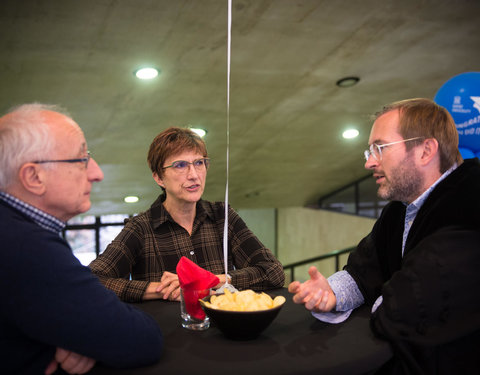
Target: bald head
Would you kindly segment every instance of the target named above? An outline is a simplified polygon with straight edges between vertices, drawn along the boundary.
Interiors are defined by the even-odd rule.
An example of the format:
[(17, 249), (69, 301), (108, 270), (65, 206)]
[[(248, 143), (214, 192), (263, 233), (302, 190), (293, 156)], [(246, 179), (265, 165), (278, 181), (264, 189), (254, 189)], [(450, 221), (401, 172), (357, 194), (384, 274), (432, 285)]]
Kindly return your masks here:
[(103, 180), (103, 174), (94, 160), (89, 158), (86, 140), (81, 129), (70, 116), (58, 107), (40, 104), (26, 104), (16, 108), (0, 118), (0, 189), (64, 221), (89, 209), (90, 205), (89, 197), (92, 182)]
[(57, 144), (55, 134), (51, 131), (69, 127), (76, 128), (81, 131), (78, 126), (60, 107), (49, 105), (35, 103), (22, 105), (13, 109), (5, 115), (0, 118), (0, 190), (5, 191), (11, 184), (15, 182), (20, 166), (27, 162), (51, 157)]

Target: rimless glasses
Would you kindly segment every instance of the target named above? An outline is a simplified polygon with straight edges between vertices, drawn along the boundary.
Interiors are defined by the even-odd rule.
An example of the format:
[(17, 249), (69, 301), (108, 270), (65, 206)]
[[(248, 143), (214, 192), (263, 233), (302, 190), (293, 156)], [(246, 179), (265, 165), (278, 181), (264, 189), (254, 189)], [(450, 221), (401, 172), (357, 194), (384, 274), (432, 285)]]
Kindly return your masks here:
[(364, 151), (364, 155), (367, 162), (369, 158), (371, 157), (369, 156), (373, 156), (376, 161), (381, 161), (382, 159), (382, 148), (397, 144), (403, 143), (415, 140), (422, 139), (424, 138), (422, 137), (413, 137), (415, 138), (411, 138), (393, 142), (388, 143), (379, 145), (374, 143), (370, 145), (369, 149)]

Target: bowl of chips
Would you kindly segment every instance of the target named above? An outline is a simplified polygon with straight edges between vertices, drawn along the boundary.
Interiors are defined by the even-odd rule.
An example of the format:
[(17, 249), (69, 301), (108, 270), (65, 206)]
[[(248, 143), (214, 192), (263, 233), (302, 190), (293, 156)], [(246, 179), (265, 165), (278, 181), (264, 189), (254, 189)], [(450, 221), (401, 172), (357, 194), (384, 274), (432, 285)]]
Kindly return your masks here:
[(257, 293), (252, 290), (248, 290), (232, 293), (226, 288), (224, 294), (216, 294), (208, 296), (199, 301), (201, 305), (213, 324), (227, 337), (231, 339), (242, 340), (253, 339), (257, 337), (269, 326), (279, 313), (285, 301), (285, 297), (281, 296), (272, 296), (266, 293)]

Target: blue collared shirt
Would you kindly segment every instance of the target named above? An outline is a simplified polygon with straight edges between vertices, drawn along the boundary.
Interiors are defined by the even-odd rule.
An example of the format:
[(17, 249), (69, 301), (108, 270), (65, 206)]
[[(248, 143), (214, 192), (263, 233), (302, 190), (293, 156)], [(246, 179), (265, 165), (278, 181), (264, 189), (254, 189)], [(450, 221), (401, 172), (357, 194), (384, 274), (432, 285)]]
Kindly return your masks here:
[(13, 196), (0, 190), (0, 199), (21, 212), (30, 218), (36, 223), (43, 228), (55, 233), (60, 233), (64, 228), (66, 224), (62, 221), (47, 213), (37, 208), (32, 206)]
[(456, 163), (448, 170), (433, 184), (421, 195), (413, 202), (411, 204), (407, 205), (405, 218), (404, 225), (403, 239), (402, 246), (402, 257), (403, 257), (406, 240), (408, 236), (409, 232), (418, 212), (430, 194), (436, 186), (454, 170), (458, 167)]
[[(312, 313), (317, 319), (331, 323), (339, 323), (345, 321), (354, 309), (364, 303), (364, 299), (355, 281), (347, 271), (342, 270), (333, 274), (327, 279), (330, 285), (335, 294), (337, 302), (335, 312), (323, 313)], [(407, 206), (404, 224), (404, 228), (402, 246), (402, 257), (403, 257), (406, 240), (410, 230), (418, 212), (430, 194), (436, 186), (454, 170), (458, 167), (456, 163), (448, 170), (433, 184), (413, 202)], [(373, 313), (383, 301), (383, 297), (379, 295), (372, 308)]]

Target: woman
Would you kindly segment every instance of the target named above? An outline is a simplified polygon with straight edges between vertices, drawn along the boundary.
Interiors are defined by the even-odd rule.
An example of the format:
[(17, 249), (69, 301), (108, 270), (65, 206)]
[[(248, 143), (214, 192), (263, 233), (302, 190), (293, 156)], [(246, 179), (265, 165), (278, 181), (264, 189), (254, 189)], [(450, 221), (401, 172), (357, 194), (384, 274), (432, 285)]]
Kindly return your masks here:
[[(127, 221), (123, 230), (98, 258), (91, 263), (90, 267), (106, 287), (112, 290), (123, 300), (129, 302), (160, 298), (174, 300), (179, 300), (180, 293), (178, 277), (175, 273), (177, 263), (183, 255), (218, 276), (220, 280), (219, 287), (225, 283), (223, 247), (224, 203), (213, 203), (201, 200), (204, 189), (209, 162), (206, 146), (202, 139), (189, 129), (171, 127), (162, 132), (153, 140), (148, 153), (148, 163), (155, 181), (164, 191), (148, 210)], [(283, 287), (285, 277), (282, 265), (248, 228), (236, 212), (229, 207), (228, 218), (228, 281), (238, 289), (264, 290), (271, 288)]]

